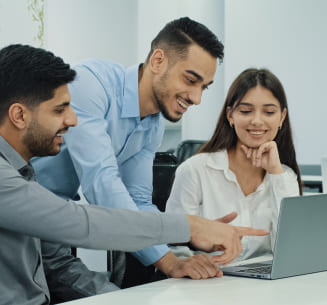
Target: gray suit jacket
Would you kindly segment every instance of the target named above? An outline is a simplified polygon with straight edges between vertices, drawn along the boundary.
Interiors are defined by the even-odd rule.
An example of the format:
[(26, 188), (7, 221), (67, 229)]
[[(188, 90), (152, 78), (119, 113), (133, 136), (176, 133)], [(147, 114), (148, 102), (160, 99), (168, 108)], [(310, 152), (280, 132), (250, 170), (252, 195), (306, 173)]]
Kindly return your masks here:
[(190, 238), (189, 226), (185, 216), (104, 208), (96, 206), (77, 205), (73, 202), (64, 200), (51, 193), (33, 180), (34, 173), (32, 167), (24, 161), (18, 153), (0, 136), (0, 204), (1, 208), (0, 219), (0, 290), (1, 302), (5, 304), (49, 304), (49, 293), (42, 262), (41, 247), (40, 239), (72, 246), (99, 249), (113, 249), (127, 251), (135, 251), (156, 244), (187, 242)]
[(111, 272), (95, 272), (88, 269), (79, 258), (74, 257), (71, 253), (71, 249), (63, 246), (59, 244), (42, 241), (41, 245), (42, 249), (42, 253), (43, 267), (45, 272), (47, 284), (50, 292), (51, 301), (54, 303), (59, 303), (81, 298), (103, 293), (114, 291), (120, 289), (115, 284), (110, 282)]

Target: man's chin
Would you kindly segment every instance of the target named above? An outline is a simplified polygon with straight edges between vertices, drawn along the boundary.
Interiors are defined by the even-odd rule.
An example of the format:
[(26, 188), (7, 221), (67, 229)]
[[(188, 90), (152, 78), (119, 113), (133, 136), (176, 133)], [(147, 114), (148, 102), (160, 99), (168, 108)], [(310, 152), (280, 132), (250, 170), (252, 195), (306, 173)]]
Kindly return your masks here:
[(39, 157), (54, 156), (60, 153), (60, 145), (58, 148), (45, 151), (41, 152), (40, 152), (35, 156)]
[(182, 117), (182, 114), (176, 115), (174, 116), (170, 114), (162, 112), (163, 115), (165, 119), (173, 123), (175, 123), (179, 121)]

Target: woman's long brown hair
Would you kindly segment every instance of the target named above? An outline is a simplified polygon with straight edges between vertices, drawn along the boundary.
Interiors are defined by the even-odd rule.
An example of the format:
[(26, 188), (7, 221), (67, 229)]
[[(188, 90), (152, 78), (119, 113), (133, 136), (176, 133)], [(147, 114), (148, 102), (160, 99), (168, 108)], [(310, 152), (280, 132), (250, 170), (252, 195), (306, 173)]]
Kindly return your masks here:
[(216, 152), (226, 148), (228, 150), (236, 147), (236, 144), (238, 139), (233, 127), (232, 129), (227, 118), (227, 109), (230, 109), (231, 113), (237, 108), (241, 101), (249, 90), (259, 85), (269, 90), (279, 102), (282, 110), (287, 109), (287, 113), (281, 129), (278, 132), (274, 140), (277, 145), (281, 163), (291, 167), (296, 174), (299, 186), (300, 193), (302, 196), (302, 185), (299, 167), (296, 160), (296, 156), (290, 123), (287, 101), (284, 89), (280, 81), (273, 73), (266, 69), (257, 69), (251, 68), (242, 72), (233, 82), (228, 92), (223, 108), (221, 112), (213, 135), (210, 140), (201, 147), (199, 153), (209, 152)]

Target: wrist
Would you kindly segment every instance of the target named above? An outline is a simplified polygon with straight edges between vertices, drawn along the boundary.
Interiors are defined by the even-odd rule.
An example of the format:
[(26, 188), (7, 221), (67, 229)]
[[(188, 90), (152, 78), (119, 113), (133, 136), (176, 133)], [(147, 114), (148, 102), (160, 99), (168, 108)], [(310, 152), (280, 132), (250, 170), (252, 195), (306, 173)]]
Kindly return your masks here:
[(153, 264), (155, 267), (168, 276), (170, 276), (170, 275), (174, 269), (176, 264), (177, 264), (179, 259), (174, 255), (172, 251), (170, 251)]
[(276, 175), (281, 174), (285, 172), (282, 166), (281, 165), (280, 163), (278, 166), (270, 168), (268, 171), (269, 174), (273, 174)]
[(186, 215), (187, 218), (189, 223), (190, 229), (190, 241), (188, 242), (192, 242), (193, 237), (195, 237), (198, 233), (200, 231), (200, 227), (202, 222), (201, 223), (202, 218), (198, 216), (190, 215)]

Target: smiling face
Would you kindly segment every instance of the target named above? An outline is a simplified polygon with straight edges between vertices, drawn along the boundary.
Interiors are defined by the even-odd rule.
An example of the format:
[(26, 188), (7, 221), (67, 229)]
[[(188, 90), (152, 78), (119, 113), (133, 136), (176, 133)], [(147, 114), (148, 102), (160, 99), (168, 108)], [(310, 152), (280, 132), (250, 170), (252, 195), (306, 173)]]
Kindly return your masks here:
[(157, 107), (163, 114), (165, 118), (173, 122), (177, 122), (192, 104), (196, 105), (200, 104), (203, 91), (212, 83), (216, 69), (217, 59), (199, 46), (194, 44), (189, 47), (187, 58), (177, 60), (176, 63), (171, 66), (167, 65), (167, 68), (154, 78), (152, 88), (154, 99), (157, 105)]
[(237, 107), (231, 112), (229, 107), (227, 110), (227, 117), (229, 122), (234, 128), (238, 138), (238, 142), (237, 145), (242, 144), (252, 148), (257, 148), (262, 144), (274, 140), (277, 134), (279, 127), (281, 127), (286, 115), (287, 110), (285, 108), (282, 112), (279, 101), (274, 96), (271, 91), (259, 85), (248, 91)]
[(63, 85), (55, 89), (53, 98), (42, 103), (31, 111), (31, 119), (23, 137), (23, 141), (28, 155), (27, 158), (30, 158), (34, 156), (40, 156), (55, 155), (60, 152), (60, 147), (63, 142), (63, 138), (62, 135), (67, 132), (69, 127), (74, 127), (77, 123), (77, 118), (70, 105), (70, 96), (67, 85)]

